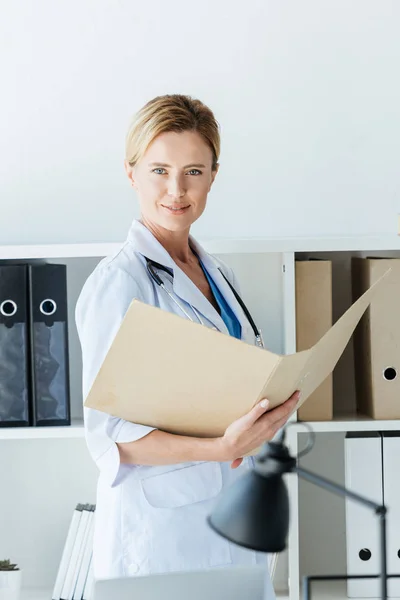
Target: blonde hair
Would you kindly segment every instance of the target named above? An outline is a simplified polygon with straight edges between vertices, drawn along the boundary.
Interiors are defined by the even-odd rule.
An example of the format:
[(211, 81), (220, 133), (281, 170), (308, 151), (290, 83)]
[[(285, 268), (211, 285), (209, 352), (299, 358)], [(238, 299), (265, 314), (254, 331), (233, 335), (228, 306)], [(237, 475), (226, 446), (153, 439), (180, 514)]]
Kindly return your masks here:
[(198, 99), (194, 99), (189, 96), (176, 94), (159, 96), (150, 101), (137, 112), (131, 123), (126, 137), (125, 152), (125, 158), (132, 167), (142, 158), (148, 147), (159, 134), (168, 132), (196, 131), (201, 135), (212, 151), (212, 170), (216, 170), (220, 153), (220, 140), (219, 125), (212, 111)]

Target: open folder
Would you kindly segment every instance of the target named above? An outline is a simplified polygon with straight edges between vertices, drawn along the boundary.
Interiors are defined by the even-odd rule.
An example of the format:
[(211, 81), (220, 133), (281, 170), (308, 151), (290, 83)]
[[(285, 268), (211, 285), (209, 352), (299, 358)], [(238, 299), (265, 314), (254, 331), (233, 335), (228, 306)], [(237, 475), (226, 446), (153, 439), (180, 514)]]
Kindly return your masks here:
[(267, 351), (155, 307), (133, 300), (129, 308), (85, 401), (85, 406), (96, 409), (132, 422), (151, 426), (170, 433), (203, 437), (217, 437), (223, 435), (228, 425), (247, 412), (264, 397), (269, 399), (271, 408), (281, 404), (297, 390), (301, 391), (299, 407), (332, 371), (345, 348), (357, 324), (390, 270), (363, 294), (314, 346), (307, 350), (284, 356)]

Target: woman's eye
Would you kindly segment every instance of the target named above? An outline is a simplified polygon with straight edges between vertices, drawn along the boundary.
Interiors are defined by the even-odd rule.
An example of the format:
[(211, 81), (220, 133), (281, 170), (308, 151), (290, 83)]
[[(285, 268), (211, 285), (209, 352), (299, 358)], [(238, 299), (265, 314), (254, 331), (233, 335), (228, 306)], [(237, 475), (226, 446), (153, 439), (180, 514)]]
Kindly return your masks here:
[(195, 175), (200, 175), (203, 173), (199, 170), (197, 169), (193, 169), (189, 171), (188, 174)]
[(165, 169), (161, 168), (157, 168), (153, 169), (153, 172), (157, 174), (161, 174), (161, 175), (165, 173), (166, 172)]

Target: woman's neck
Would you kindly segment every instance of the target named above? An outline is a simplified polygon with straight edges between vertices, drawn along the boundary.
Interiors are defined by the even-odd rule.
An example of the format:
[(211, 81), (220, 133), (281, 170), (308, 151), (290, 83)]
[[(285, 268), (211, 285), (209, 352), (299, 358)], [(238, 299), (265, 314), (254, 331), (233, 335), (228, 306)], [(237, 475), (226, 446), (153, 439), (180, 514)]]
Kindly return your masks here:
[(152, 223), (142, 216), (140, 221), (153, 235), (157, 240), (165, 249), (171, 257), (174, 262), (185, 264), (191, 263), (195, 257), (189, 245), (189, 230), (176, 232), (168, 230), (154, 223)]

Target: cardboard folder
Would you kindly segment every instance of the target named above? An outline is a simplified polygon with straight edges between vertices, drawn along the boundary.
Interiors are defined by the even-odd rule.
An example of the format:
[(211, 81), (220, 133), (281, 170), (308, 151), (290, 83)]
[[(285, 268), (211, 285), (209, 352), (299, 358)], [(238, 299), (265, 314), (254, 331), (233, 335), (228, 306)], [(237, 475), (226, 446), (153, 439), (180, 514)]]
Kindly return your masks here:
[(223, 435), (229, 424), (246, 413), (262, 398), (267, 397), (272, 408), (281, 404), (297, 390), (301, 391), (299, 407), (333, 370), (361, 317), (387, 274), (386, 273), (362, 295), (316, 344), (307, 350), (284, 356), (267, 351), (155, 307), (133, 300), (129, 308), (85, 401), (85, 406), (96, 409), (132, 422), (151, 426), (167, 432), (198, 437), (217, 437)]
[[(296, 351), (306, 350), (319, 340), (332, 326), (332, 261), (322, 260), (295, 260), (296, 305)], [(333, 417), (333, 376), (331, 372), (318, 388), (309, 396), (308, 401), (299, 408), (297, 418), (301, 421), (330, 421)]]

